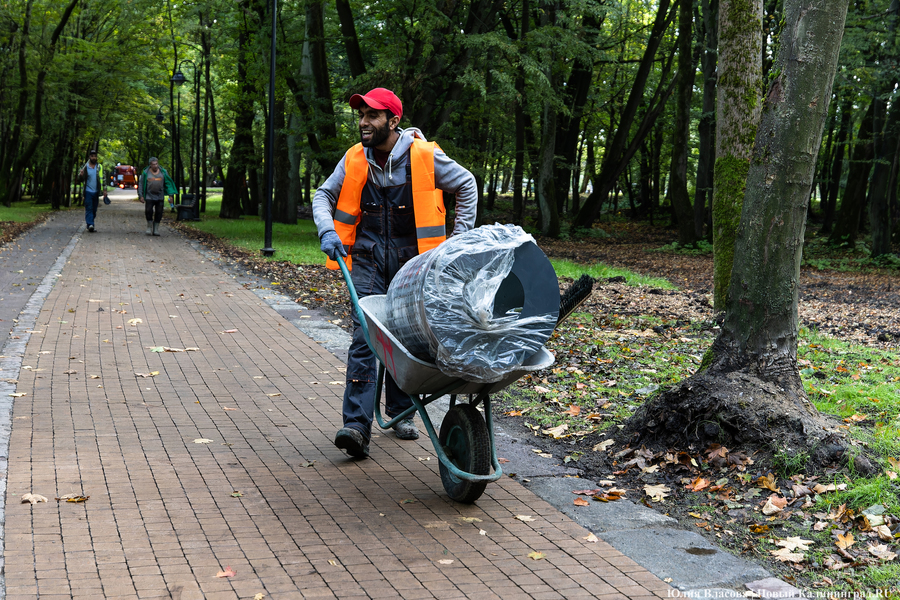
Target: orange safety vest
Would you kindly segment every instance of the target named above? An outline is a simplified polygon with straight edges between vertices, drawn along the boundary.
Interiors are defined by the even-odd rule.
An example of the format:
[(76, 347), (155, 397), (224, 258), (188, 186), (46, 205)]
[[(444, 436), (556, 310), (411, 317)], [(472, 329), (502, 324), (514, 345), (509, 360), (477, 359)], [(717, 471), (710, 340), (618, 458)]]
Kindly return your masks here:
[[(415, 139), (410, 147), (411, 181), (418, 250), (420, 254), (437, 246), (446, 239), (446, 216), (442, 191), (435, 188), (434, 163), (434, 153), (437, 143)], [(368, 164), (363, 146), (360, 142), (348, 150), (345, 156), (345, 176), (337, 204), (334, 219), (335, 230), (348, 253), (355, 241), (357, 227), (361, 214), (361, 202), (362, 192), (367, 182)], [(335, 261), (327, 258), (326, 267), (335, 270), (339, 268)], [(352, 269), (352, 257), (348, 256), (347, 262), (348, 268)]]

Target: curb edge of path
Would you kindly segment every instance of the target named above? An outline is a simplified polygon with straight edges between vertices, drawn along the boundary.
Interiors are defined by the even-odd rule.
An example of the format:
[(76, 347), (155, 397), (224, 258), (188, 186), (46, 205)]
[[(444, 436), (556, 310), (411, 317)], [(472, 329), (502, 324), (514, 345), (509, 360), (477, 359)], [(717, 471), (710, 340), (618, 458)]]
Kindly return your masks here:
[(81, 239), (85, 226), (81, 225), (72, 237), (27, 301), (7, 339), (0, 350), (0, 368), (5, 376), (0, 381), (0, 600), (6, 598), (5, 571), (5, 514), (9, 452), (9, 445), (12, 423), (13, 404), (15, 399), (12, 395), (17, 388), (17, 384), (10, 383), (6, 380), (17, 380), (24, 362), (25, 350), (45, 301), (62, 271), (68, 259)]

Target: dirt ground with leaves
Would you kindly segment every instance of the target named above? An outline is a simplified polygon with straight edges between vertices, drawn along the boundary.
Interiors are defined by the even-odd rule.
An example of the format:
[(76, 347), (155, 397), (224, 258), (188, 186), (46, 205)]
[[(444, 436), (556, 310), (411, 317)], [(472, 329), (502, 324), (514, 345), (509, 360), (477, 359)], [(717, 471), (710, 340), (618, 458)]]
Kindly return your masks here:
[[(614, 440), (618, 425), (632, 414), (635, 403), (693, 371), (718, 330), (712, 304), (712, 256), (652, 251), (674, 241), (673, 230), (621, 222), (604, 224), (603, 235), (579, 241), (539, 239), (538, 243), (549, 256), (587, 264), (598, 262), (669, 280), (677, 289), (631, 288), (618, 278), (597, 282), (592, 295), (547, 343), (558, 359), (552, 368), (523, 378), (498, 398), (498, 419), (506, 427), (530, 431), (535, 452), (578, 469), (597, 486), (576, 493), (574, 505), (629, 498), (665, 513), (734, 553), (756, 561), (802, 589), (859, 590), (859, 573), (898, 563), (900, 515), (887, 514), (877, 506), (854, 510), (839, 505), (829, 510), (816, 509), (816, 501), (840, 490), (847, 467), (838, 463), (816, 474), (791, 467), (789, 453), (777, 457), (765, 449), (723, 447), (655, 448), (629, 446), (626, 440)], [(896, 270), (872, 268), (846, 272), (803, 267), (800, 282), (800, 326), (856, 344), (892, 351), (900, 347), (900, 276)], [(279, 291), (332, 316), (332, 321), (348, 330), (350, 306), (341, 276), (320, 266), (261, 261), (259, 257), (179, 224), (184, 232), (228, 257), (236, 267), (270, 278)], [(811, 533), (827, 532), (834, 541), (831, 545), (809, 539)], [(657, 353), (654, 361), (644, 360), (651, 351)], [(887, 475), (900, 473), (900, 462)], [(561, 291), (572, 281), (560, 280)]]

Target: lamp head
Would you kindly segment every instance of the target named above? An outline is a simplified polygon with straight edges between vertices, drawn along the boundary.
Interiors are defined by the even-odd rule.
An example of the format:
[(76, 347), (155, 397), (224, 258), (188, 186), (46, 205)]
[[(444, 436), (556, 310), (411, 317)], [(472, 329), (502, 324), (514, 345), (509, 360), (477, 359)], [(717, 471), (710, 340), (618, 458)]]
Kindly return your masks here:
[(184, 84), (187, 80), (183, 73), (179, 70), (171, 77), (170, 81), (176, 85), (176, 86), (180, 86)]

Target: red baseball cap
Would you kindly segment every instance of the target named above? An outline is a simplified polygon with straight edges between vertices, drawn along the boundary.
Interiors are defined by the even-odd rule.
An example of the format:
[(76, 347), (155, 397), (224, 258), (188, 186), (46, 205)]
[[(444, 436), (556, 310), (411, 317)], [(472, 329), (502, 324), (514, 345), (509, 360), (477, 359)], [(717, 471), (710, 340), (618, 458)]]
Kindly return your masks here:
[(363, 103), (372, 108), (379, 110), (390, 110), (395, 116), (402, 117), (403, 110), (401, 101), (395, 93), (385, 88), (374, 88), (365, 95), (354, 94), (349, 101), (351, 108), (356, 109)]

